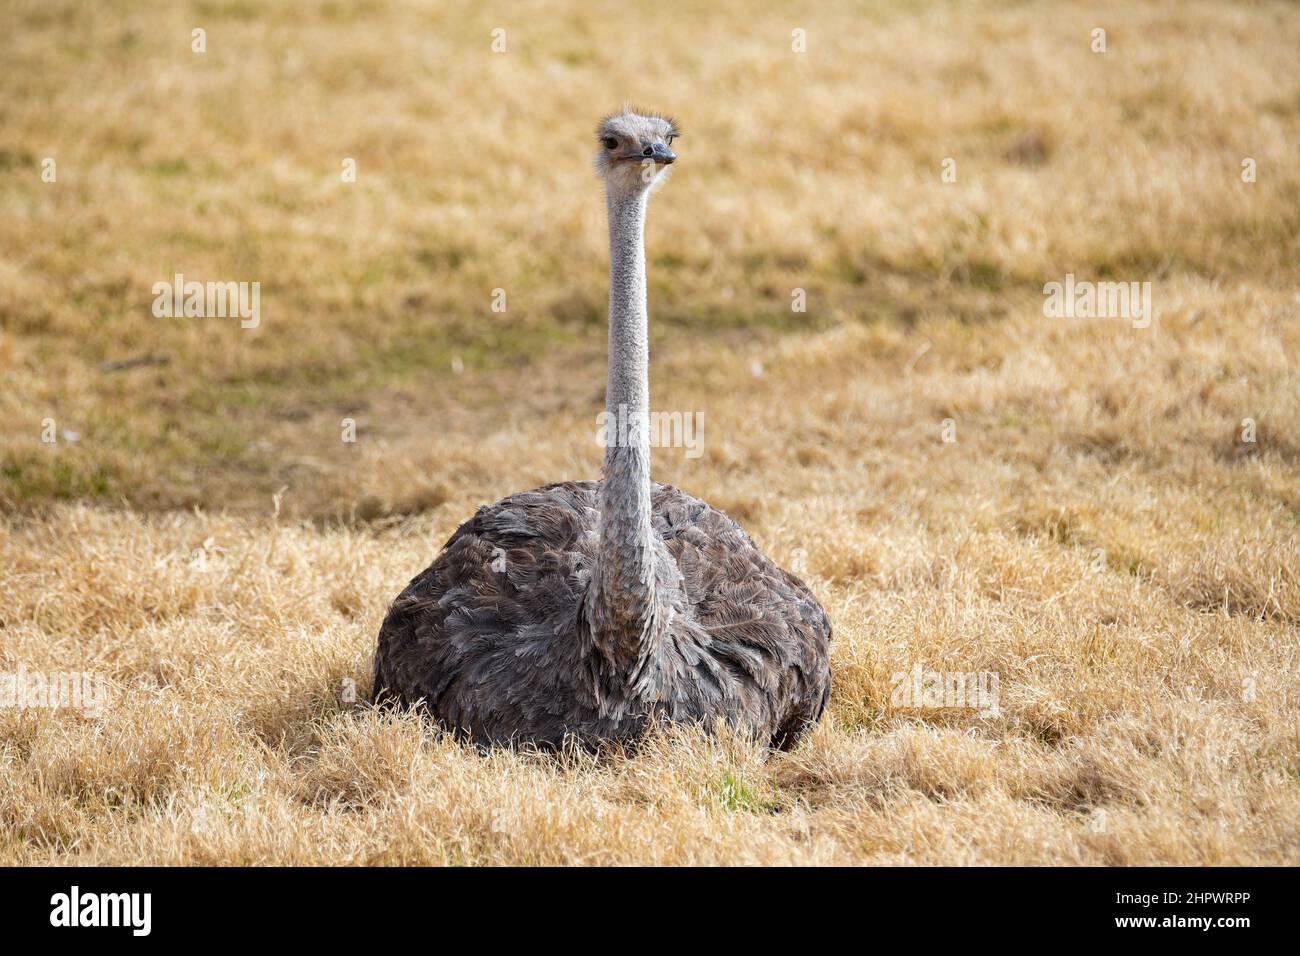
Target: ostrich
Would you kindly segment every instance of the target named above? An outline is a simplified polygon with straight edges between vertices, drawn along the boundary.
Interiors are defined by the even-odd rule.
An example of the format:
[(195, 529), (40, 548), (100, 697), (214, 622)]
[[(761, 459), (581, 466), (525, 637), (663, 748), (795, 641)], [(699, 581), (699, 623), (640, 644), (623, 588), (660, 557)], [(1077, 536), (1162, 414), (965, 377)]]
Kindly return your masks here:
[(608, 425), (602, 480), (559, 482), (482, 507), (453, 534), (435, 560), (396, 597), (378, 633), (372, 702), (425, 707), (447, 728), (481, 746), (523, 744), (554, 750), (568, 737), (588, 747), (639, 736), (655, 716), (712, 727), (718, 718), (769, 747), (787, 749), (819, 718), (828, 702), (830, 619), (804, 583), (772, 562), (731, 518), (699, 499), (650, 479), (646, 281), (643, 236), (648, 194), (665, 180), (676, 156), (670, 147), (679, 131), (670, 118), (625, 110), (601, 122), (596, 168), (605, 181), (610, 239), (610, 273), (607, 420), (631, 423), (618, 437)]

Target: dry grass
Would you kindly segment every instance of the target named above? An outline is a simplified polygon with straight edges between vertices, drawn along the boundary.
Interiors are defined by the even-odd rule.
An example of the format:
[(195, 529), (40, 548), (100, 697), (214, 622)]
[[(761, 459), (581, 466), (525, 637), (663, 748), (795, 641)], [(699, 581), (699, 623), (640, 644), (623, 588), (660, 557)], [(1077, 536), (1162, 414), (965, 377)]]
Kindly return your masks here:
[[(91, 670), (109, 680), (113, 700), (102, 716), (0, 708), (0, 862), (207, 863), (1300, 863), (1300, 320), (1299, 78), (1292, 67), (1300, 20), (1287, 4), (933, 5), (637, 7), (531, 4), (467, 15), (404, 2), (283, 8), (209, 1), (172, 9), (21, 3), (0, 42), (0, 369), (0, 670)], [(653, 203), (649, 234), (656, 407), (705, 411), (705, 456), (656, 452), (657, 474), (725, 508), (820, 594), (836, 625), (833, 702), (825, 723), (795, 754), (768, 756), (736, 741), (666, 730), (632, 756), (477, 754), (439, 737), (413, 717), (382, 717), (345, 700), (349, 680), (364, 697), (373, 638), (386, 604), (475, 505), (544, 481), (595, 474), (603, 357), (604, 231), (588, 127), (622, 95), (676, 113), (687, 127), (679, 170)], [(152, 318), (150, 285), (179, 270), (193, 278), (263, 282), (263, 324)], [(1065, 275), (1153, 282), (1158, 323), (1044, 318), (1040, 286)], [(1000, 713), (895, 707), (890, 676), (916, 667), (999, 673)], [(40, 444), (44, 417), (82, 436), (77, 443)], [(100, 365), (144, 355), (167, 361), (115, 372)], [(1110, 53), (1089, 52), (1089, 29), (1107, 26)], [(491, 27), (507, 28), (509, 53), (489, 53)], [(358, 157), (359, 182), (339, 183), (342, 157)], [(191, 27), (208, 29), (208, 54), (189, 52)], [(358, 420), (357, 445), (338, 441), (342, 416)], [(808, 53), (789, 53), (791, 28), (809, 30)], [(45, 155), (58, 157), (58, 184), (38, 178)], [(808, 313), (789, 312), (792, 288), (808, 290)], [(508, 289), (508, 314), (488, 310), (495, 287)], [(1258, 160), (1259, 182), (1239, 180), (1244, 156)], [(958, 160), (958, 183), (939, 182), (947, 156)]]

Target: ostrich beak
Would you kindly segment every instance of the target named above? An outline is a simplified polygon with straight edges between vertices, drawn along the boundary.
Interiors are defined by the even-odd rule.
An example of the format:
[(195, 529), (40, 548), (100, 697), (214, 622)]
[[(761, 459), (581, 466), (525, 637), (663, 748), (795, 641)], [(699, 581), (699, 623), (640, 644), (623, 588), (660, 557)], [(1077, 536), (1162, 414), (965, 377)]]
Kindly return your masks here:
[(657, 143), (652, 146), (647, 146), (640, 152), (626, 154), (620, 158), (628, 161), (641, 162), (652, 160), (658, 165), (671, 165), (677, 157), (665, 144)]
[(652, 156), (657, 164), (669, 165), (673, 163), (677, 157), (675, 153), (665, 145), (657, 143), (652, 147), (653, 151)]

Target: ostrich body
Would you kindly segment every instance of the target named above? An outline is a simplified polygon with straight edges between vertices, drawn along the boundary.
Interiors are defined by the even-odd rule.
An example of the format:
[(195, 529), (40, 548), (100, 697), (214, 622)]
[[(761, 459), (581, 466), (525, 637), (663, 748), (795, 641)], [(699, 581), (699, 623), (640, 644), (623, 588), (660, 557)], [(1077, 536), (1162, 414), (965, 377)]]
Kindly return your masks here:
[(480, 509), (454, 533), (435, 560), (394, 601), (379, 632), (372, 700), (424, 706), (447, 727), (481, 745), (525, 743), (553, 749), (570, 736), (585, 744), (638, 737), (654, 715), (712, 726), (717, 717), (773, 747), (787, 748), (820, 717), (829, 697), (829, 618), (803, 582), (775, 565), (731, 518), (695, 497), (650, 480), (647, 317), (643, 232), (648, 195), (676, 158), (669, 147), (677, 132), (669, 119), (626, 111), (603, 121), (596, 167), (605, 180), (610, 230), (610, 285), (607, 420), (632, 424), (616, 441), (610, 424), (601, 481), (563, 482), (514, 495)]

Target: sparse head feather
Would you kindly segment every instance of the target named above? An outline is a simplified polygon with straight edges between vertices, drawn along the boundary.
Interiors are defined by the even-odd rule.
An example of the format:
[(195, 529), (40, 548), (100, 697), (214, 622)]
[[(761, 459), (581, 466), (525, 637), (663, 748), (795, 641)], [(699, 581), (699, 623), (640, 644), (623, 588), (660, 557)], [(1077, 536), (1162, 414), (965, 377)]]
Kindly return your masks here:
[(682, 135), (680, 125), (670, 116), (625, 105), (622, 110), (608, 115), (601, 120), (597, 128), (597, 139), (602, 140), (609, 136), (631, 136), (643, 133), (656, 133), (664, 137), (670, 136), (677, 137)]

